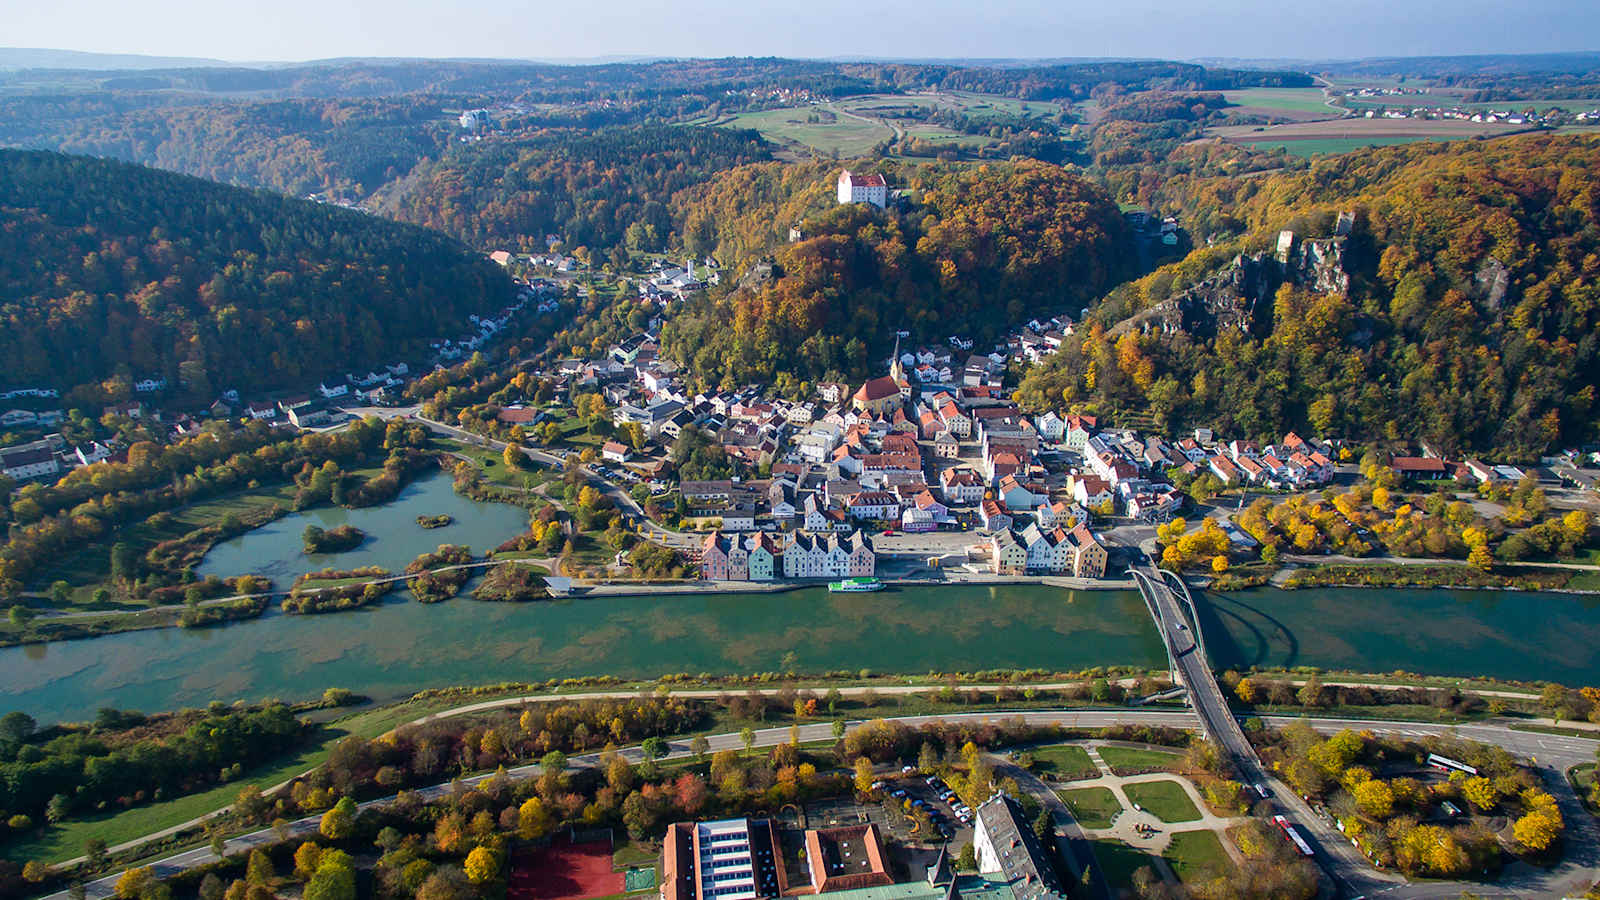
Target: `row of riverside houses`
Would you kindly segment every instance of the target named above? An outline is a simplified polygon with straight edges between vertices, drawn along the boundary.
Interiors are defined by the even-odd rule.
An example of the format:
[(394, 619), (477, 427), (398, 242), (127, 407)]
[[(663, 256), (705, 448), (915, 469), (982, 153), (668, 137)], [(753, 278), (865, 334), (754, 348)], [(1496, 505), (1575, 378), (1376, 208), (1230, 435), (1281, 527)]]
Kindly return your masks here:
[(1108, 561), (1108, 551), (1086, 524), (1079, 524), (1069, 529), (1041, 527), (1038, 523), (1031, 523), (1018, 532), (1009, 528), (996, 532), (990, 539), (992, 573), (999, 575), (1069, 574), (1081, 578), (1104, 578)]
[(746, 534), (725, 534), (719, 530), (708, 535), (702, 543), (699, 565), (701, 579), (719, 581), (771, 581), (781, 576), (788, 579), (870, 576), (875, 574), (876, 558), (870, 537), (858, 530), (848, 534), (796, 532), (781, 536), (765, 532)]

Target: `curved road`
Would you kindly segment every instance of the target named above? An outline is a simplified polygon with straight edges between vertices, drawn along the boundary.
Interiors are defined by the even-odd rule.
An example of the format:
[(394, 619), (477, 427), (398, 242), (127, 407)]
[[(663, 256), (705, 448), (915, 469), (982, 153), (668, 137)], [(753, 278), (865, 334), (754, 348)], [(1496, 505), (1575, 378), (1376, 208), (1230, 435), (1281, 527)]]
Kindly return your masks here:
[[(1555, 869), (1518, 874), (1499, 884), (1487, 885), (1453, 882), (1412, 883), (1388, 881), (1366, 896), (1418, 898), (1455, 898), (1467, 889), (1480, 896), (1557, 897), (1582, 892), (1600, 873), (1600, 831), (1568, 787), (1562, 773), (1569, 766), (1594, 760), (1597, 740), (1521, 732), (1499, 725), (1453, 726), (1354, 719), (1310, 719), (1312, 726), (1325, 733), (1347, 728), (1416, 737), (1451, 734), (1502, 747), (1517, 757), (1534, 758), (1555, 771), (1543, 770), (1548, 786), (1561, 804), (1569, 828), (1567, 857)], [(889, 719), (915, 728), (926, 723), (1015, 719), (1038, 725), (1096, 728), (1119, 724), (1141, 724), (1193, 728), (1194, 718), (1189, 712), (1122, 710), (1050, 710), (899, 717)], [(158, 877), (166, 877), (217, 860), (208, 846), (177, 853), (152, 864)], [(278, 834), (269, 827), (228, 840), (225, 849), (230, 857), (280, 840)], [(756, 731), (756, 747), (767, 747), (787, 742), (791, 728), (784, 726)], [(799, 726), (799, 739), (804, 742), (831, 739), (831, 721)], [(112, 897), (119, 872), (86, 884), (88, 898)], [(738, 733), (707, 735), (710, 751), (743, 749)], [(320, 817), (310, 816), (289, 824), (291, 837), (315, 833)], [(669, 741), (667, 760), (692, 756), (687, 740)], [(453, 788), (446, 782), (413, 792), (427, 800), (441, 798)], [(599, 753), (569, 757), (569, 768), (598, 766)], [(537, 763), (509, 770), (510, 778), (532, 778), (541, 772)], [(1268, 724), (1278, 728), (1298, 720), (1292, 717), (1265, 717)], [(470, 789), (493, 775), (488, 773), (460, 780)], [(362, 803), (362, 808), (381, 807), (395, 801), (393, 796)], [(643, 760), (637, 745), (620, 751), (633, 762)], [(68, 891), (50, 895), (50, 900), (68, 900)]]

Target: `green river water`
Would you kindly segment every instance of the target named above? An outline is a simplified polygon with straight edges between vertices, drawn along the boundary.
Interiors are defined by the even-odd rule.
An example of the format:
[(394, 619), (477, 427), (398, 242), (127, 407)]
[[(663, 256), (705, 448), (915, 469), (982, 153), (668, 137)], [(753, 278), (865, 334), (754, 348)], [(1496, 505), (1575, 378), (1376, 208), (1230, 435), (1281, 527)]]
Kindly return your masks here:
[[(723, 674), (779, 670), (789, 653), (797, 671), (860, 670), (901, 673), (1035, 667), (1063, 671), (1114, 664), (1162, 667), (1164, 654), (1137, 592), (1072, 591), (1035, 585), (896, 588), (872, 594), (831, 594), (820, 588), (774, 593), (585, 598), (511, 606), (460, 600), (424, 607), (399, 592), (374, 609), (315, 616), (268, 615), (258, 620), (203, 630), (156, 629), (71, 642), (0, 649), (0, 712), (22, 708), (43, 722), (87, 718), (103, 705), (152, 711), (240, 699), (307, 699), (334, 685), (386, 700), (428, 687), (606, 674), (638, 679), (679, 672)], [(1290, 591), (1262, 589), (1202, 598), (1202, 621), (1213, 661), (1219, 666), (1284, 665), (1556, 680), (1575, 685), (1600, 683), (1600, 597), (1555, 594), (1341, 589)], [(217, 547), (201, 573), (262, 572), (284, 583), (295, 573), (328, 565), (380, 564), (396, 570), (423, 550), (445, 541), (467, 543), (480, 553), (524, 528), (525, 512), (477, 504), (454, 495), (446, 477), (420, 481), (384, 510), (300, 513)], [(327, 527), (352, 520), (372, 537), (349, 554), (309, 559), (298, 552), (300, 531), (312, 521)], [(416, 527), (416, 514), (455, 514), (459, 524), (432, 532)]]

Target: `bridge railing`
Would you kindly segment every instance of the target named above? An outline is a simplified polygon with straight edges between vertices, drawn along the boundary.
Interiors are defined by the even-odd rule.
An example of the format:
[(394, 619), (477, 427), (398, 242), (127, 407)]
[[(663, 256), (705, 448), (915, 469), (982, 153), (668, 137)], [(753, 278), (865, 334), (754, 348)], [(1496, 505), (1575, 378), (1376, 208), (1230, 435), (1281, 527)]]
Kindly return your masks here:
[(1164, 570), (1159, 570), (1163, 578), (1176, 587), (1175, 593), (1188, 609), (1192, 630), (1202, 658), (1209, 667), (1209, 656), (1206, 651), (1203, 631), (1198, 614), (1198, 609), (1186, 583), (1180, 575)]

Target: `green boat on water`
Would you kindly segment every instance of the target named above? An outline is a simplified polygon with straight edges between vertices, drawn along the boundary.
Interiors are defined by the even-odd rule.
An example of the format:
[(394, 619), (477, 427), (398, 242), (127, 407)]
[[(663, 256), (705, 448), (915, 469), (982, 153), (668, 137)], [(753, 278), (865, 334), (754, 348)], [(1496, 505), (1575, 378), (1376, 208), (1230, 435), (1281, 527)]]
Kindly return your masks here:
[(865, 576), (858, 576), (828, 583), (829, 592), (872, 592), (884, 589), (884, 583), (875, 577)]

